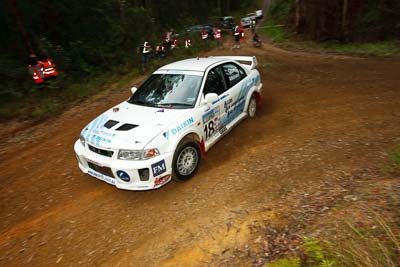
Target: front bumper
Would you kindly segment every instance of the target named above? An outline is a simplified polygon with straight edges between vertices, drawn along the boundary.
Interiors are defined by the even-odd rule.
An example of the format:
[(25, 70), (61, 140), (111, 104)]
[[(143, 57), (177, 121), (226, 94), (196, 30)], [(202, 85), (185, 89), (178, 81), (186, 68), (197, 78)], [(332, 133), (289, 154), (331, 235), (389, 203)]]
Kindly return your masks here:
[[(172, 152), (163, 154), (147, 160), (138, 161), (130, 160), (119, 160), (116, 153), (111, 157), (101, 155), (89, 150), (87, 143), (84, 148), (79, 139), (75, 143), (74, 148), (78, 161), (80, 170), (85, 173), (115, 186), (120, 189), (131, 190), (147, 190), (159, 188), (167, 183), (171, 180), (173, 154)], [(148, 180), (140, 179), (139, 170), (148, 169), (149, 173)], [(126, 175), (125, 176), (125, 181), (118, 176), (122, 173), (129, 175), (129, 181), (126, 181)]]

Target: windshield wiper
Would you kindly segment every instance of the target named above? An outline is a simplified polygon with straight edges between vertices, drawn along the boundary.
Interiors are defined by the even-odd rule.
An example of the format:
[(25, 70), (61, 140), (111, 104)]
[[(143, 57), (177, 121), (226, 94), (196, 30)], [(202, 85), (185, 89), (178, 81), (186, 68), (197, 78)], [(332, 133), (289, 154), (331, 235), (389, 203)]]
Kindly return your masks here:
[(136, 104), (146, 106), (154, 106), (153, 104), (140, 100), (135, 100), (133, 101), (128, 101), (128, 103), (132, 104)]
[(156, 105), (159, 106), (168, 107), (173, 106), (185, 106), (192, 107), (192, 104), (184, 103), (160, 103)]

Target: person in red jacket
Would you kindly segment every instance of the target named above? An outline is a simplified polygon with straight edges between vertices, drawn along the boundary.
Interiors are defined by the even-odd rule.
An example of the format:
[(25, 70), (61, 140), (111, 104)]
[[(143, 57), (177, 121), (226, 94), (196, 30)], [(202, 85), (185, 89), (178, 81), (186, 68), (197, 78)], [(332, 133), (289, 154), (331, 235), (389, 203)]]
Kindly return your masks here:
[(239, 28), (240, 38), (244, 44), (245, 41), (245, 37), (244, 28), (242, 24), (239, 24)]
[(221, 29), (216, 28), (214, 31), (214, 39), (215, 39), (217, 44), (217, 48), (219, 49), (221, 45), (222, 35)]
[(46, 78), (53, 77), (57, 77), (58, 75), (58, 73), (55, 67), (56, 67), (53, 60), (50, 58), (46, 56), (46, 58), (45, 56), (41, 62), (43, 70), (44, 77)]
[(201, 36), (202, 40), (207, 40), (208, 36), (208, 33), (206, 28), (203, 28), (202, 32), (201, 30)]

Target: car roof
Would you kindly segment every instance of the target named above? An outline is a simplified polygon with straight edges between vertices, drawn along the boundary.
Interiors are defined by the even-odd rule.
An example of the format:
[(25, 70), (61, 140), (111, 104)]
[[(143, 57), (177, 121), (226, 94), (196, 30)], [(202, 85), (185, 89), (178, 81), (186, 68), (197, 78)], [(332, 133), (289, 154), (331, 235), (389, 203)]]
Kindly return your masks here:
[(210, 66), (216, 63), (226, 61), (226, 59), (216, 58), (190, 58), (192, 59), (187, 59), (175, 62), (164, 66), (158, 69), (159, 70), (171, 70), (190, 71), (199, 71), (204, 72)]

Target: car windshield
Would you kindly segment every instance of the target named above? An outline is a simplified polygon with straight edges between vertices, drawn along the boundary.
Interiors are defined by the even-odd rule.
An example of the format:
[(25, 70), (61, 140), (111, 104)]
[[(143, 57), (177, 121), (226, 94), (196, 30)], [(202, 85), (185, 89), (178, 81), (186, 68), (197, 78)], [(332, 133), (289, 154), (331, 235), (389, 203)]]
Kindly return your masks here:
[(200, 87), (202, 78), (202, 76), (182, 74), (153, 74), (131, 97), (128, 101), (128, 103), (146, 106), (158, 107), (177, 108), (179, 109), (192, 108), (195, 104)]

